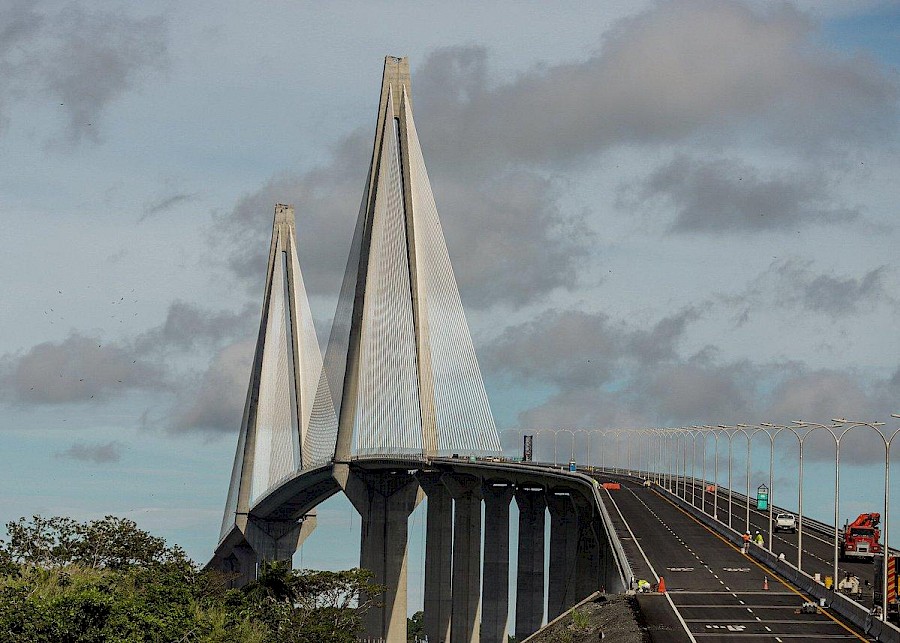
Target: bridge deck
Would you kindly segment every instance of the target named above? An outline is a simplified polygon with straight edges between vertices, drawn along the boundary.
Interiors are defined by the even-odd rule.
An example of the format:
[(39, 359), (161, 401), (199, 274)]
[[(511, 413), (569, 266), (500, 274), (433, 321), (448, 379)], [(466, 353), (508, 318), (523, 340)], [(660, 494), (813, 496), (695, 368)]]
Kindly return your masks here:
[[(614, 507), (615, 521), (621, 521), (626, 529), (620, 535), (630, 556), (644, 559), (643, 566), (635, 559), (633, 569), (652, 570), (664, 578), (681, 630), (679, 640), (712, 641), (768, 640), (783, 641), (833, 639), (870, 640), (829, 613), (797, 614), (794, 610), (809, 599), (793, 586), (772, 577), (771, 573), (714, 533), (654, 490), (644, 488), (629, 479), (616, 479), (622, 483), (621, 490), (607, 492)], [(671, 641), (678, 631), (664, 610), (652, 609), (646, 614), (653, 641)], [(769, 590), (763, 590), (763, 578), (768, 576)], [(612, 478), (599, 476), (603, 480)]]
[[(824, 534), (804, 522), (803, 533), (803, 550), (802, 567), (809, 574), (820, 573), (823, 578), (833, 575), (833, 534)], [(861, 583), (861, 595), (854, 599), (870, 608), (873, 604), (874, 582), (874, 566), (873, 562), (848, 560), (838, 562), (839, 576), (842, 577), (847, 573), (857, 576)], [(777, 553), (784, 553), (787, 560), (796, 566), (798, 533), (773, 532), (773, 550)], [(749, 518), (751, 535), (760, 530), (768, 544), (768, 512), (755, 510), (755, 502), (751, 500)], [(732, 527), (739, 531), (744, 529), (746, 524), (746, 502), (741, 498), (732, 500)], [(708, 514), (712, 514), (715, 493), (705, 491), (702, 485), (698, 484), (695, 489), (694, 503), (699, 507), (703, 506)], [(718, 500), (718, 514), (721, 521), (728, 523), (728, 504), (727, 489), (720, 489)], [(691, 485), (688, 481), (688, 498), (690, 498)]]

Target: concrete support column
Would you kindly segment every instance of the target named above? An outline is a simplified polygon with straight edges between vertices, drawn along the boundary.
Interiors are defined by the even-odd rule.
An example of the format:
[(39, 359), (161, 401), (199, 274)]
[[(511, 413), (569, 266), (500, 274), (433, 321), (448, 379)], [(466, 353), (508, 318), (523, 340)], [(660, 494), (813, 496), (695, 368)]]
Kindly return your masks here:
[(518, 553), (515, 636), (518, 640), (522, 640), (539, 629), (543, 621), (544, 607), (544, 533), (546, 502), (544, 490), (538, 487), (521, 487), (514, 493), (519, 511)]
[(454, 500), (454, 525), (452, 585), (451, 643), (480, 643), (481, 556), (481, 480), (473, 476), (447, 474), (441, 478)]
[(437, 643), (450, 643), (451, 598), (451, 573), (453, 526), (453, 501), (448, 490), (440, 481), (441, 473), (419, 472), (417, 478), (427, 497), (427, 511), (424, 602), (424, 629), (429, 641)]
[(574, 498), (578, 524), (578, 538), (574, 602), (580, 601), (599, 589), (606, 589), (610, 591), (616, 591), (612, 587), (606, 588), (607, 579), (601, 575), (601, 566), (603, 553), (597, 533), (598, 524), (594, 516), (592, 507), (581, 496)]
[(420, 489), (415, 477), (404, 471), (361, 471), (349, 470), (345, 478), (340, 472), (335, 476), (342, 485), (347, 496), (360, 514), (362, 526), (360, 566), (373, 572), (374, 582), (386, 588), (380, 599), (381, 607), (373, 607), (366, 614), (363, 621), (365, 636), (389, 643), (405, 643), (407, 638), (407, 572), (408, 518), (421, 498)]
[(483, 602), (481, 632), (481, 643), (506, 643), (509, 602), (509, 538), (510, 502), (514, 493), (514, 485), (506, 483), (490, 483), (483, 486), (483, 494), (485, 505), (485, 524), (483, 586)]
[(554, 619), (575, 603), (576, 558), (578, 539), (578, 521), (572, 496), (566, 491), (565, 493), (547, 493), (547, 502), (551, 520), (550, 534), (548, 606), (548, 620)]

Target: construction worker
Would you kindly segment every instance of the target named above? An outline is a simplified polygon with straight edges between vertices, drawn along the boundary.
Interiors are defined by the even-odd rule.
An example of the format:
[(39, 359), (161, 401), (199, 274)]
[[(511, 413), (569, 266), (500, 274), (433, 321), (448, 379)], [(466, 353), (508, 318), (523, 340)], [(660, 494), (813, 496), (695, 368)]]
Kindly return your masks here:
[(644, 579), (640, 579), (638, 582), (637, 591), (641, 593), (651, 592), (651, 585), (648, 581)]
[(749, 545), (751, 540), (751, 536), (749, 531), (745, 531), (742, 535), (742, 553), (747, 554), (749, 549)]
[(754, 538), (755, 544), (761, 547), (763, 546), (764, 540), (762, 534), (758, 531), (757, 530)]

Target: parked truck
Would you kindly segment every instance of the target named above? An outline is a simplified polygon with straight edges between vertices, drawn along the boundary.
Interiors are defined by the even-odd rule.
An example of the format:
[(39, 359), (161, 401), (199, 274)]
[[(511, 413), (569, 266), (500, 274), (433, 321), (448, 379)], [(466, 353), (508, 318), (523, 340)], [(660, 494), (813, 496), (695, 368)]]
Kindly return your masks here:
[[(887, 593), (887, 619), (896, 623), (900, 618), (900, 610), (898, 610), (898, 576), (898, 571), (900, 571), (900, 562), (897, 555), (889, 555), (887, 561), (888, 572)], [(883, 579), (884, 557), (880, 556), (875, 559), (874, 592), (874, 604), (878, 606), (882, 605), (883, 597)]]
[(863, 558), (872, 560), (881, 553), (880, 536), (880, 530), (878, 526), (880, 522), (880, 513), (862, 513), (851, 523), (846, 521), (840, 546), (840, 556), (842, 560), (853, 558)]

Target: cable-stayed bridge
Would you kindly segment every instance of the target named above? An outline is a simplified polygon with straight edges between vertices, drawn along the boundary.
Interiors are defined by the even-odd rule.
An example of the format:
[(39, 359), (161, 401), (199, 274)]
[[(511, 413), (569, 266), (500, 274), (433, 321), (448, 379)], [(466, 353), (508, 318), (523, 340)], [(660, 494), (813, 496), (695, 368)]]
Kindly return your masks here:
[[(261, 561), (288, 559), (315, 525), (315, 506), (335, 493), (344, 492), (361, 516), (360, 566), (374, 571), (376, 582), (387, 587), (381, 607), (370, 612), (365, 626), (370, 637), (406, 641), (407, 520), (425, 494), (429, 498), (425, 589), (426, 627), (431, 640), (505, 640), (508, 614), (509, 506), (515, 496), (520, 511), (518, 636), (529, 634), (540, 626), (544, 611), (544, 527), (547, 505), (563, 525), (563, 542), (554, 546), (553, 575), (564, 579), (552, 590), (553, 616), (602, 585), (623, 590), (628, 575), (614, 561), (599, 513), (592, 480), (558, 473), (539, 474), (521, 465), (460, 461), (451, 455), (499, 456), (500, 444), (450, 262), (415, 125), (407, 59), (386, 58), (372, 154), (333, 326), (324, 358), (320, 354), (296, 252), (294, 212), (289, 206), (276, 206), (258, 337), (219, 544), (212, 565), (235, 572), (238, 584), (254, 578)], [(482, 599), (481, 559), (489, 570)], [(487, 537), (482, 554), (482, 502)]]
[[(296, 226), (291, 206), (276, 205), (257, 341), (218, 546), (209, 565), (230, 572), (238, 585), (255, 579), (260, 563), (289, 559), (315, 527), (317, 505), (338, 492), (344, 493), (361, 516), (360, 566), (374, 572), (375, 582), (386, 587), (380, 606), (366, 613), (365, 636), (391, 643), (406, 641), (408, 517), (426, 495), (425, 628), (429, 641), (507, 643), (509, 599), (510, 546), (517, 547), (514, 634), (520, 641), (554, 618), (599, 589), (618, 593), (630, 588), (643, 562), (632, 549), (638, 542), (628, 526), (629, 518), (589, 472), (501, 460), (498, 436), (454, 276), (414, 122), (408, 60), (388, 57), (385, 62), (372, 154), (335, 316), (325, 354), (321, 355), (296, 252)], [(641, 598), (648, 615), (673, 632), (668, 640), (696, 640), (673, 601), (667, 595)], [(514, 499), (518, 509), (518, 541), (510, 544), (510, 506)], [(549, 514), (549, 561), (545, 561), (545, 521)]]

